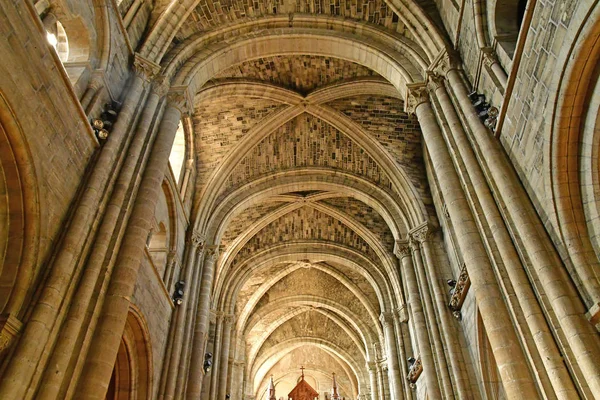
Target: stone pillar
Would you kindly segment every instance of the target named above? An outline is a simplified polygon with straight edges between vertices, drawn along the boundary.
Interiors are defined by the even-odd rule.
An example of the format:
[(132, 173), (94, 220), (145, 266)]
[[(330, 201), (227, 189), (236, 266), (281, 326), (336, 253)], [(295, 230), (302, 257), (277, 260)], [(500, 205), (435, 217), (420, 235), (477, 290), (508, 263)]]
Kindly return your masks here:
[(218, 382), (220, 370), (221, 369), (223, 337), (224, 329), (224, 316), (221, 312), (217, 313), (217, 317), (215, 333), (215, 342), (214, 347), (212, 373), (210, 381), (210, 391), (206, 393), (208, 393), (211, 400), (216, 398), (218, 389)]
[(387, 361), (390, 386), (390, 395), (395, 399), (399, 399), (403, 398), (402, 387), (402, 375), (398, 363), (398, 353), (395, 341), (396, 334), (394, 330), (393, 319), (392, 313), (388, 312), (383, 312), (380, 317), (380, 320), (383, 326), (386, 346)]
[(377, 376), (377, 372), (376, 363), (374, 362), (371, 361), (367, 362), (367, 367), (369, 376), (371, 396), (371, 400), (380, 400), (378, 387)]
[(196, 323), (193, 336), (192, 349), (190, 368), (188, 375), (188, 380), (186, 398), (190, 400), (197, 400), (201, 393), (204, 375), (203, 368), (206, 337), (208, 330), (210, 299), (216, 261), (218, 254), (218, 246), (208, 246), (203, 270), (197, 310)]
[(407, 303), (410, 311), (409, 318), (413, 319), (416, 341), (418, 346), (419, 354), (413, 354), (414, 358), (421, 358), (423, 366), (423, 376), (430, 398), (441, 398), (439, 383), (434, 360), (426, 321), (422, 306), (422, 302), (416, 277), (412, 259), (411, 250), (408, 241), (397, 241), (394, 251), (396, 255), (400, 260), (402, 277), (406, 284), (407, 291), (406, 293)]
[(388, 400), (388, 397), (386, 397), (386, 391), (385, 389), (383, 379), (384, 381), (384, 376), (381, 367), (381, 365), (377, 362), (375, 367), (376, 369), (377, 383), (379, 395), (379, 399), (382, 400)]
[[(436, 85), (435, 94), (450, 128), (456, 146), (468, 172), (471, 182), (491, 231), (519, 304), (540, 357), (548, 373), (545, 383), (550, 384), (559, 397), (572, 398), (578, 395), (568, 371), (564, 363), (536, 297), (524, 268), (500, 213), (478, 162), (455, 109), (442, 81)], [(429, 242), (424, 241), (425, 257), (431, 257)]]
[(0, 398), (12, 399), (23, 398), (36, 370), (34, 366), (39, 365), (43, 353), (51, 338), (51, 332), (54, 328), (55, 323), (60, 323), (59, 317), (64, 316), (63, 307), (69, 304), (63, 300), (67, 297), (67, 291), (73, 279), (78, 279), (81, 269), (77, 266), (81, 250), (85, 248), (84, 244), (91, 234), (97, 214), (94, 210), (101, 205), (106, 192), (112, 190), (113, 179), (118, 170), (116, 166), (127, 139), (130, 126), (137, 114), (139, 104), (143, 97), (145, 84), (151, 75), (145, 70), (133, 76), (127, 95), (115, 124), (108, 139), (101, 149), (97, 159), (79, 200), (76, 204), (65, 234), (58, 245), (58, 250), (49, 268), (50, 272), (16, 349), (0, 381)]
[[(600, 365), (597, 361), (600, 357), (600, 345), (598, 336), (584, 316), (585, 311), (584, 306), (568, 278), (551, 241), (545, 232), (545, 228), (536, 213), (517, 175), (500, 145), (479, 120), (468, 98), (468, 92), (457, 70), (451, 69), (447, 74), (448, 81), (470, 128), (473, 132), (474, 145), (479, 149), (489, 172), (489, 180), (497, 189), (497, 195), (501, 198), (516, 234), (527, 239), (522, 241), (522, 246), (528, 255), (533, 268), (561, 327), (576, 360), (592, 392), (600, 393)], [(586, 265), (581, 265), (582, 270), (578, 271), (589, 297), (599, 303), (600, 293), (596, 278), (584, 279), (594, 275)]]
[(444, 346), (441, 340), (439, 329), (440, 321), (437, 319), (429, 287), (429, 283), (434, 277), (430, 275), (426, 276), (422, 258), (421, 246), (420, 244), (425, 238), (422, 228), (418, 227), (409, 233), (411, 241), (411, 246), (413, 253), (413, 262), (418, 282), (418, 286), (421, 290), (421, 297), (425, 318), (429, 321), (428, 326), (429, 326), (430, 338), (433, 342), (435, 350), (435, 355), (440, 388), (442, 389), (445, 398), (453, 398), (453, 386), (448, 371)]
[(407, 357), (408, 359), (407, 342), (405, 339), (405, 331), (408, 327), (402, 325), (407, 322), (406, 307), (404, 304), (402, 308), (395, 310), (393, 314), (393, 320), (396, 333), (398, 352), (399, 366), (401, 373), (401, 382), (405, 400), (412, 400), (412, 391), (404, 377), (408, 370)]
[(225, 315), (223, 318), (223, 325), (220, 357), (220, 370), (218, 376), (218, 394), (217, 399), (225, 399), (227, 393), (228, 369), (229, 365), (229, 356), (231, 340), (231, 335), (233, 319), (233, 315)]
[(140, 263), (143, 256), (147, 237), (164, 176), (169, 156), (184, 106), (183, 93), (172, 92), (164, 114), (146, 166), (118, 255), (97, 326), (84, 367), (84, 371), (77, 389), (78, 396), (83, 399), (103, 399), (109, 384), (129, 309), (130, 299), (133, 294)]
[(453, 378), (449, 384), (453, 384), (454, 391), (458, 399), (467, 398), (471, 398), (472, 394), (466, 374), (462, 352), (455, 320), (450, 314), (447, 292), (436, 268), (436, 263), (432, 254), (430, 229), (428, 225), (423, 225), (414, 230), (411, 235), (414, 240), (420, 244), (421, 249), (421, 253), (424, 257), (424, 278), (430, 282), (433, 289), (434, 302), (434, 306), (438, 311), (437, 316), (441, 322), (440, 326), (442, 337), (446, 345), (445, 347)]
[(232, 399), (241, 399), (243, 395), (243, 386), (244, 374), (245, 362), (238, 360), (234, 360), (232, 364), (232, 378), (231, 382), (232, 382), (231, 390), (230, 394)]
[(474, 293), (500, 374), (504, 388), (508, 398), (536, 398), (538, 395), (525, 358), (506, 308), (490, 263), (456, 171), (431, 106), (428, 101), (426, 86), (422, 84), (413, 84), (408, 87), (406, 106), (409, 113), (416, 112), (426, 146), (439, 182), (440, 190), (451, 219), (460, 222), (454, 224), (456, 238), (469, 274)]
[(87, 349), (85, 341), (82, 348), (77, 348), (82, 329), (92, 333), (98, 321), (88, 315), (88, 310), (96, 304), (102, 304), (105, 290), (99, 290), (100, 295), (97, 288), (99, 281), (102, 288), (106, 288), (110, 280), (103, 277), (111, 275), (114, 264), (106, 265), (106, 254), (117, 247), (113, 242), (113, 237), (118, 228), (122, 212), (123, 204), (128, 201), (129, 191), (139, 162), (146, 150), (143, 146), (150, 141), (153, 128), (153, 122), (160, 98), (165, 95), (169, 86), (155, 85), (147, 98), (146, 103), (128, 150), (131, 155), (125, 159), (103, 218), (97, 233), (93, 248), (90, 254), (81, 279), (70, 306), (67, 317), (60, 333), (49, 363), (51, 367), (46, 370), (37, 397), (41, 399), (53, 399), (57, 397), (64, 397), (70, 383), (74, 376), (79, 376), (73, 361), (73, 357), (77, 357), (81, 351), (85, 354)]
[(194, 299), (192, 290), (193, 286), (192, 281), (193, 272), (197, 269), (196, 260), (202, 257), (204, 249), (204, 244), (205, 236), (194, 230), (188, 243), (189, 248), (184, 271), (185, 274), (184, 279), (187, 289), (184, 296), (184, 302), (176, 308), (174, 317), (172, 319), (172, 324), (175, 325), (170, 345), (171, 349), (171, 353), (169, 358), (163, 367), (163, 372), (166, 376), (164, 392), (161, 398), (168, 399), (173, 399), (175, 396), (177, 377), (185, 372), (180, 369), (181, 364), (183, 348), (185, 344), (184, 340), (185, 324), (189, 313), (193, 308), (193, 304)]

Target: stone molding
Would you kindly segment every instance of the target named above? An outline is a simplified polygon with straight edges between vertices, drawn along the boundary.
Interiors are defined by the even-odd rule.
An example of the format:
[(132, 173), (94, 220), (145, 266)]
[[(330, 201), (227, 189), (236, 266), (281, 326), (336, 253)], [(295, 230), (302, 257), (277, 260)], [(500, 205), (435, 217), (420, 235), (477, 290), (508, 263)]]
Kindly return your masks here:
[(421, 104), (429, 102), (429, 96), (426, 83), (423, 82), (419, 83), (407, 84), (407, 87), (405, 99), (405, 112), (410, 115), (414, 114), (417, 107)]
[(135, 53), (134, 58), (133, 64), (133, 68), (136, 74), (147, 81), (153, 80), (156, 75), (158, 75), (161, 69), (161, 66), (145, 58), (138, 53)]

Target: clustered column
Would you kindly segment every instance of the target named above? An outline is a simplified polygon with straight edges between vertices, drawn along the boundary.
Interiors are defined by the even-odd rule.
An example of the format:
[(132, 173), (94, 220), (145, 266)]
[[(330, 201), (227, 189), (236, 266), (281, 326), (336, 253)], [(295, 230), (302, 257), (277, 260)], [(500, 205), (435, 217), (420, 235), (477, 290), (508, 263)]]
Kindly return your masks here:
[(452, 220), (461, 222), (454, 225), (457, 240), (465, 262), (471, 281), (472, 288), (484, 322), (507, 396), (511, 398), (535, 398), (537, 393), (516, 334), (513, 327), (476, 225), (450, 156), (428, 98), (427, 87), (422, 84), (408, 86), (406, 106), (409, 113), (415, 112), (421, 127), (426, 147), (439, 180), (440, 190)]
[(437, 374), (431, 348), (431, 344), (425, 317), (423, 310), (421, 297), (412, 259), (412, 252), (408, 241), (396, 241), (395, 254), (400, 260), (401, 273), (406, 285), (406, 296), (409, 309), (409, 317), (413, 320), (415, 335), (419, 353), (414, 355), (415, 358), (421, 358), (423, 369), (423, 378), (429, 394), (431, 398), (441, 398)]

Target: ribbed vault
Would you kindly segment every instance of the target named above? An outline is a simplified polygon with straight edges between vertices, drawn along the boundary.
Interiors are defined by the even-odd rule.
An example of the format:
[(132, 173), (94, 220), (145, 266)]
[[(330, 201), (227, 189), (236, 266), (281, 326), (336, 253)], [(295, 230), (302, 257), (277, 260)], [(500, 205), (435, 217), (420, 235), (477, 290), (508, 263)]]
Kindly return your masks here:
[[(404, 2), (341, 3), (325, 8), (318, 2), (211, 2), (183, 1), (155, 6), (153, 20), (162, 30), (162, 36), (150, 34), (140, 53), (159, 60), (170, 83), (193, 103), (191, 121), (196, 170), (193, 223), (218, 253), (213, 279), (207, 349), (216, 353), (227, 347), (232, 365), (228, 377), (233, 395), (263, 397), (271, 374), (281, 389), (277, 396), (287, 396), (302, 366), (320, 393), (325, 393), (332, 373), (337, 373), (341, 394), (351, 399), (373, 391), (369, 368), (386, 360), (385, 334), (379, 319), (404, 307), (402, 283), (394, 250), (397, 242), (433, 215), (431, 197), (426, 181), (420, 130), (416, 119), (405, 114), (405, 93), (407, 84), (422, 81), (441, 48), (434, 31), (418, 36), (413, 22), (426, 19), (421, 10)], [(204, 378), (203, 395), (212, 398), (223, 373), (215, 370)], [(164, 27), (163, 15), (170, 14), (184, 17)]]

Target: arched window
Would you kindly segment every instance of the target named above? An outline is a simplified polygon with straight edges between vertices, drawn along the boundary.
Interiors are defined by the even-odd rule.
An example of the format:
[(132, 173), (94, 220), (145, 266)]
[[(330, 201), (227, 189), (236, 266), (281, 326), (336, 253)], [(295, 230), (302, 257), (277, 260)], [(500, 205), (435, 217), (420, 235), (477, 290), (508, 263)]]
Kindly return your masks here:
[(498, 57), (506, 70), (513, 58), (516, 47), (517, 40), (524, 18), (527, 0), (497, 0), (493, 9), (493, 18), (491, 18), (491, 31), (494, 41), (497, 42), (497, 49)]
[(89, 38), (87, 30), (80, 19), (77, 18), (67, 21), (60, 22), (52, 13), (47, 13), (42, 21), (46, 30), (46, 38), (48, 42), (55, 50), (77, 94), (80, 96), (83, 92), (87, 83), (87, 79), (81, 79), (90, 75), (91, 69), (89, 62), (90, 57)]
[(183, 124), (180, 120), (180, 122), (176, 134), (172, 149), (169, 158), (169, 163), (174, 176), (178, 187), (181, 187), (182, 170), (184, 162), (186, 150), (185, 147), (185, 134)]

